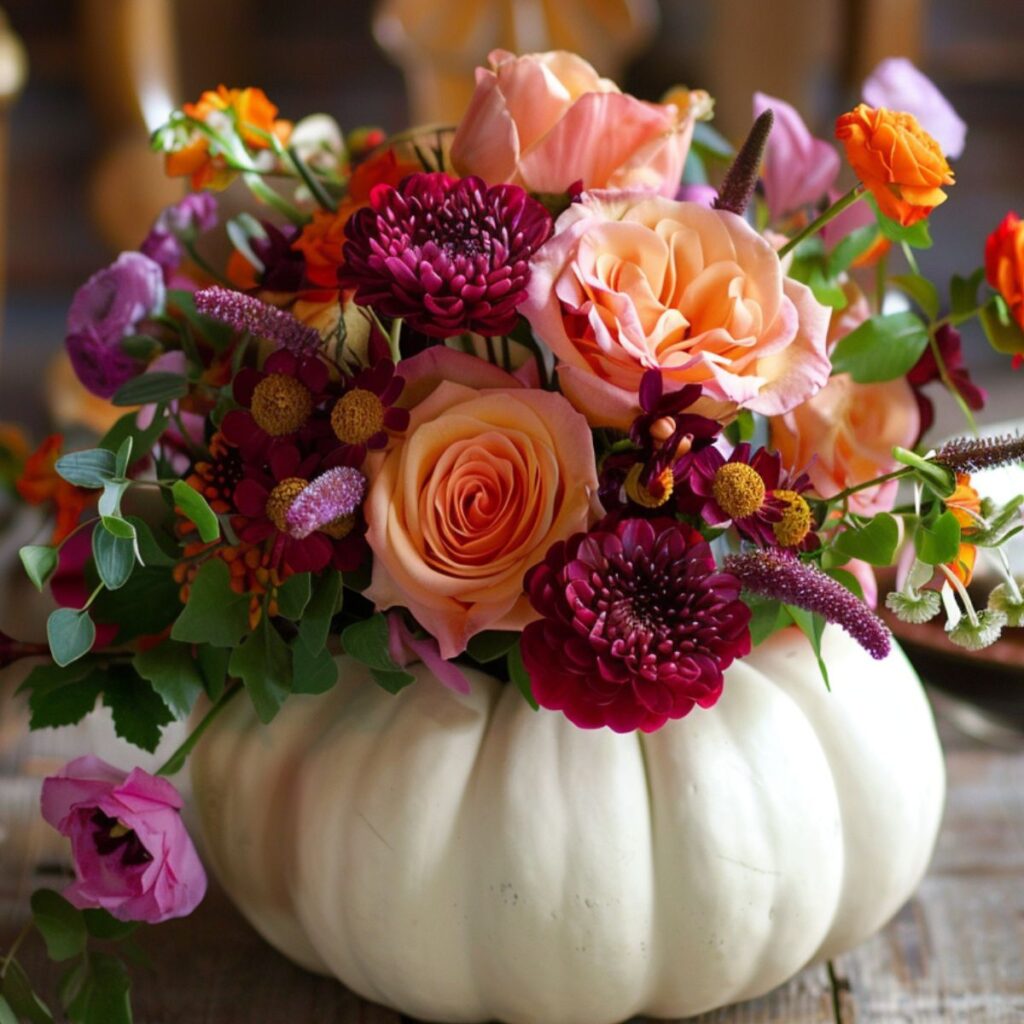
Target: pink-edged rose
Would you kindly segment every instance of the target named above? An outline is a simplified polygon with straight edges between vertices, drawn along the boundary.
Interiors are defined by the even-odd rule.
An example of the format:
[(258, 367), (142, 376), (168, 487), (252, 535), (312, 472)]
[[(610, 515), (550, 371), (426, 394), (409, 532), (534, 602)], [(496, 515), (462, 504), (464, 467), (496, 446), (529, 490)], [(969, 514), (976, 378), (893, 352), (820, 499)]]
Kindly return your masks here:
[(831, 143), (814, 137), (796, 109), (784, 101), (756, 91), (753, 103), (753, 112), (755, 119), (768, 109), (774, 112), (774, 121), (765, 152), (762, 176), (767, 204), (773, 220), (778, 220), (808, 204), (818, 203), (826, 194), (838, 176), (840, 168), (839, 154)]
[(521, 309), (536, 333), (560, 359), (559, 375), (563, 391), (593, 425), (627, 429), (639, 412), (638, 391), (645, 371), (660, 369), (667, 393), (696, 382), (704, 388), (701, 413), (723, 419), (742, 407), (767, 415), (780, 415), (806, 400), (824, 385), (831, 369), (825, 346), (830, 313), (804, 285), (786, 277), (774, 247), (737, 215), (696, 204), (636, 193), (592, 192), (568, 208), (557, 221), (555, 235), (535, 254), (527, 299)]
[(643, 188), (672, 196), (680, 182), (696, 119), (711, 108), (706, 93), (680, 90), (672, 96), (675, 102), (660, 104), (645, 102), (620, 92), (614, 82), (602, 77), (583, 59), (564, 50), (518, 56), (499, 48), (489, 53), (489, 68), (477, 68), (475, 92), (453, 140), (451, 152), (452, 165), (461, 176), (476, 175), (491, 184), (512, 183), (536, 193), (562, 193), (579, 180), (585, 188)]
[(371, 453), (367, 465), (371, 483), (365, 504), (367, 539), (374, 555), (372, 583), (366, 593), (381, 610), (404, 605), (437, 640), (441, 657), (449, 660), (463, 651), (472, 635), (487, 629), (518, 630), (536, 616), (522, 587), (525, 574), (557, 542), (587, 528), (594, 517), (597, 483), (592, 440), (586, 422), (560, 394), (525, 387), (509, 374), (475, 357), (436, 347), (401, 363), (409, 394), (402, 397), (414, 403), (407, 430), (385, 454)]
[(154, 923), (190, 914), (205, 896), (207, 881), (200, 859), (181, 819), (182, 799), (172, 783), (136, 768), (128, 774), (95, 757), (85, 756), (69, 762), (59, 773), (44, 780), (42, 795), (43, 819), (71, 840), (76, 879), (63, 894), (76, 908), (102, 908), (121, 920)]

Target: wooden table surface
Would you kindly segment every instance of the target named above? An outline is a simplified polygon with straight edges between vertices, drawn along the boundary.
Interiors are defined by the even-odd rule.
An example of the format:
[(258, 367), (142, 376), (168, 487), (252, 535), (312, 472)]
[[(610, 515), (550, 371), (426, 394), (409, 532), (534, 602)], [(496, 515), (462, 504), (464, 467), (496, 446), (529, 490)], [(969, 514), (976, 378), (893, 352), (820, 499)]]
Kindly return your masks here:
[[(785, 987), (764, 998), (696, 1018), (702, 1024), (854, 1024), (936, 1024), (940, 1022), (1007, 1024), (1024, 1020), (1024, 740), (996, 749), (967, 739), (944, 722), (950, 794), (933, 866), (918, 892), (881, 934), (836, 961), (833, 979), (823, 965), (806, 970)], [(400, 1015), (361, 1001), (336, 982), (304, 973), (263, 943), (216, 887), (193, 918), (148, 930), (142, 941), (156, 965), (153, 971), (135, 970), (136, 1021), (147, 1024), (400, 1024)], [(47, 759), (25, 754), (27, 744), (11, 730), (10, 697), (0, 693), (0, 726), (7, 718), (7, 733), (0, 727), (0, 951), (6, 948), (26, 915), (27, 895), (37, 885), (54, 885), (53, 868), (61, 863), (61, 845), (37, 816), (38, 783)], [(46, 962), (39, 941), (32, 939), (22, 958), (31, 975), (53, 988), (57, 971)]]

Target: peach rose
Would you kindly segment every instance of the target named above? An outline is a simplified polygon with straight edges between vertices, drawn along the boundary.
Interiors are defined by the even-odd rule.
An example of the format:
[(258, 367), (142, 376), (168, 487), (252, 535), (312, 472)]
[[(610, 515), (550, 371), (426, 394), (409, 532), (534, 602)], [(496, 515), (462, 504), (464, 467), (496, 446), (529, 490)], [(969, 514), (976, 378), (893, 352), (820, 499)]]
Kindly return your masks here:
[(590, 64), (572, 53), (557, 51), (520, 56), (498, 49), (489, 53), (490, 68), (477, 68), (475, 92), (451, 145), (451, 161), (460, 176), (477, 175), (492, 184), (514, 183), (536, 193), (561, 193), (581, 179), (586, 189), (640, 187), (672, 196), (679, 184), (692, 137), (695, 121), (711, 110), (711, 99), (702, 91), (675, 90), (672, 103), (654, 104), (623, 94), (612, 81), (600, 77)]
[(410, 394), (418, 398), (407, 430), (389, 452), (371, 457), (369, 468), (371, 484), (365, 506), (368, 541), (374, 555), (373, 576), (367, 595), (381, 609), (404, 605), (437, 640), (442, 657), (451, 658), (462, 652), (473, 635), (487, 629), (519, 630), (536, 617), (523, 591), (524, 573), (542, 559), (551, 545), (587, 528), (595, 515), (596, 469), (588, 424), (561, 395), (522, 387), (513, 377), (475, 358), (441, 349), (432, 349), (402, 363)]
[(593, 192), (568, 208), (557, 221), (555, 235), (534, 256), (527, 300), (521, 308), (536, 333), (559, 358), (562, 389), (593, 425), (627, 429), (639, 411), (637, 392), (645, 371), (660, 368), (668, 391), (696, 382), (705, 389), (704, 414), (726, 418), (741, 407), (771, 416), (787, 412), (824, 386), (831, 368), (824, 348), (830, 313), (805, 286), (786, 277), (774, 247), (738, 216), (701, 205), (636, 193)]
[(941, 186), (954, 184), (954, 176), (938, 143), (922, 127), (912, 114), (872, 108), (862, 103), (836, 120), (835, 137), (843, 143), (848, 161), (862, 183), (870, 190), (883, 214), (905, 227), (925, 218), (948, 197)]

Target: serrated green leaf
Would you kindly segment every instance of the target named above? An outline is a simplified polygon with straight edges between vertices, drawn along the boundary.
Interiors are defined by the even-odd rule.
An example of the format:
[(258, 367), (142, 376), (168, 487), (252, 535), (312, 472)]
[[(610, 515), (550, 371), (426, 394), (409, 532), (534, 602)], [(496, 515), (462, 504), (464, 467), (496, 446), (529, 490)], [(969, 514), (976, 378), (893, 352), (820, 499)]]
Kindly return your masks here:
[(267, 616), (263, 616), (255, 630), (243, 640), (242, 644), (233, 651), (229, 663), (229, 674), (241, 680), (249, 694), (259, 719), (265, 724), (272, 721), (291, 692), (293, 685), (291, 652)]
[(141, 374), (124, 384), (111, 399), (112, 405), (124, 407), (168, 402), (182, 398), (188, 394), (189, 386), (187, 378), (181, 375), (167, 372), (153, 371)]
[(917, 362), (928, 343), (928, 332), (923, 322), (913, 313), (902, 312), (871, 317), (839, 341), (831, 355), (833, 374), (848, 373), (859, 383), (883, 382), (904, 376)]
[(534, 711), (539, 711), (539, 705), (533, 693), (531, 680), (522, 658), (521, 648), (519, 643), (509, 651), (507, 662), (511, 682), (516, 685), (523, 697)]
[(115, 918), (107, 911), (100, 909), (85, 909), (82, 914), (89, 936), (105, 941), (121, 941), (135, 932), (139, 926), (139, 922), (122, 921)]
[(96, 635), (95, 627), (87, 611), (79, 611), (68, 608), (60, 608), (51, 613), (47, 621), (47, 636), (51, 654), (57, 665), (62, 667), (68, 665), (87, 654), (92, 649)]
[(299, 624), (299, 638), (312, 656), (318, 654), (325, 646), (333, 617), (339, 611), (343, 592), (342, 574), (334, 571), (328, 571), (316, 580), (311, 597)]
[(328, 691), (337, 683), (339, 676), (338, 666), (333, 654), (324, 646), (314, 654), (299, 637), (292, 643), (293, 677), (294, 683), (293, 692), (297, 694), (320, 694)]
[(929, 320), (934, 320), (938, 315), (940, 302), (937, 289), (931, 281), (917, 273), (908, 273), (891, 277), (890, 281), (913, 300), (925, 314)]
[(961, 526), (954, 513), (948, 509), (930, 525), (920, 524), (915, 535), (915, 550), (918, 560), (929, 565), (937, 565), (951, 562), (958, 556), (961, 540)]
[(102, 488), (107, 480), (113, 479), (116, 475), (116, 457), (114, 453), (102, 448), (67, 453), (55, 462), (55, 470), (66, 481), (80, 487), (95, 489)]
[(51, 546), (37, 545), (27, 545), (19, 548), (19, 556), (27, 576), (39, 591), (43, 590), (46, 584), (57, 568), (59, 557), (57, 549)]
[(520, 632), (514, 631), (507, 631), (489, 630), (475, 635), (469, 640), (466, 653), (476, 661), (485, 664), (495, 661), (507, 655), (511, 648), (519, 643)]
[(221, 559), (211, 559), (202, 565), (190, 587), (188, 602), (174, 624), (171, 635), (173, 639), (187, 643), (212, 644), (219, 647), (234, 647), (249, 628), (249, 595), (235, 593), (230, 586), (230, 574), (227, 565)]
[(133, 670), (124, 666), (118, 666), (109, 670), (104, 685), (103, 704), (110, 709), (116, 734), (126, 741), (150, 753), (154, 752), (159, 744), (163, 727), (175, 719), (172, 713), (150, 684)]
[(50, 959), (60, 963), (82, 953), (86, 948), (87, 932), (82, 913), (56, 892), (48, 889), (40, 889), (33, 893), (30, 901), (35, 926), (44, 939)]
[(388, 670), (372, 667), (370, 671), (373, 678), (381, 688), (394, 695), (415, 681), (415, 677), (402, 669)]
[(131, 575), (135, 564), (135, 553), (133, 540), (113, 535), (105, 529), (94, 529), (92, 536), (92, 550), (96, 569), (100, 579), (109, 590), (117, 590), (127, 582)]
[(53, 1024), (54, 1018), (47, 1006), (34, 992), (30, 981), (18, 961), (12, 960), (6, 964), (5, 973), (0, 986), (0, 992), (20, 1021), (27, 1021), (31, 1024)]
[(278, 615), (293, 621), (299, 620), (309, 602), (311, 595), (311, 576), (308, 572), (290, 576), (277, 590)]
[(387, 672), (393, 672), (401, 669), (391, 658), (389, 651), (389, 630), (387, 620), (383, 614), (377, 613), (369, 618), (352, 624), (343, 631), (341, 638), (343, 648), (350, 656), (372, 668)]
[(194, 655), (192, 646), (170, 640), (136, 654), (132, 662), (135, 671), (148, 682), (167, 707), (175, 719), (184, 721), (192, 711), (198, 698), (205, 690), (205, 681), (198, 661)]
[(849, 559), (859, 559), (876, 566), (886, 566), (892, 563), (899, 540), (899, 530), (897, 522), (894, 517), (886, 513), (875, 515), (862, 529), (846, 529), (836, 537), (833, 544), (834, 548)]
[(220, 525), (216, 515), (202, 495), (184, 480), (177, 480), (172, 486), (172, 496), (177, 507), (196, 527), (203, 542), (208, 544), (220, 538)]
[(132, 1014), (130, 1002), (130, 979), (124, 964), (116, 957), (108, 953), (92, 952), (88, 958), (88, 974), (77, 996), (66, 1009), (75, 1024), (132, 1024)]
[(76, 724), (93, 710), (103, 686), (102, 674), (95, 670), (93, 659), (84, 659), (64, 668), (53, 665), (36, 666), (17, 692), (29, 694), (30, 729), (55, 728)]
[(135, 529), (129, 521), (118, 516), (101, 516), (101, 524), (103, 529), (115, 537), (134, 541), (135, 537)]
[(197, 649), (196, 659), (207, 695), (212, 702), (218, 701), (225, 690), (230, 650), (208, 645), (200, 645)]

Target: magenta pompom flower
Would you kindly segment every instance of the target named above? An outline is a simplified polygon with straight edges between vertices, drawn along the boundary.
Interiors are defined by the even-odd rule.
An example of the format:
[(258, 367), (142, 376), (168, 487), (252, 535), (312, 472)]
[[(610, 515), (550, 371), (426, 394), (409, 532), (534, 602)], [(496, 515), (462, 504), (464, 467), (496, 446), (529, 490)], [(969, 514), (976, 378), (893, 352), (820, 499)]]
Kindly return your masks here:
[(525, 298), (530, 258), (551, 233), (552, 221), (546, 209), (517, 185), (488, 186), (478, 177), (456, 179), (444, 173), (416, 173), (405, 178), (398, 186), (378, 185), (372, 190), (369, 206), (354, 213), (345, 226), (344, 264), (338, 273), (341, 287), (356, 289), (355, 301), (388, 318), (402, 318), (413, 328), (432, 337), (444, 338), (470, 331), (486, 335), (507, 334), (515, 325), (518, 306)]
[(606, 523), (552, 546), (544, 562), (527, 572), (526, 589), (532, 605), (543, 618), (526, 626), (520, 645), (536, 701), (548, 709), (561, 710), (579, 728), (609, 727), (618, 732), (658, 730), (668, 720), (684, 717), (696, 704), (709, 708), (721, 695), (724, 668), (750, 651), (749, 608), (739, 599), (740, 581), (717, 569), (708, 544), (694, 530), (671, 520), (624, 519), (613, 525)]

